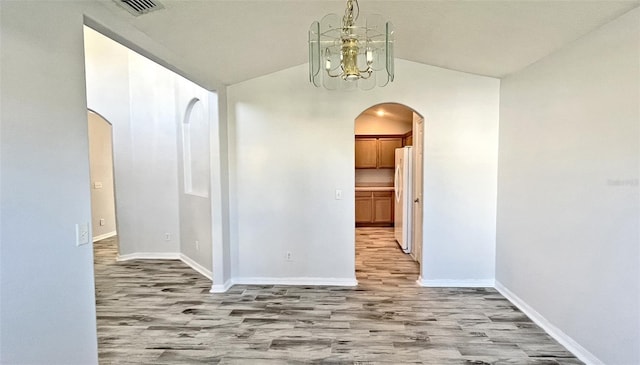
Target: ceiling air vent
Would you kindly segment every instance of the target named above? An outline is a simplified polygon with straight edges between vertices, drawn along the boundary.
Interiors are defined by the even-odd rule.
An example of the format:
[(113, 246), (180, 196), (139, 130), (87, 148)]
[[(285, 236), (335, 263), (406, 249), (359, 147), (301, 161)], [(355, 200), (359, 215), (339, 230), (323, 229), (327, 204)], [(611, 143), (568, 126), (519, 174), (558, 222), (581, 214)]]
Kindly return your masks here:
[(143, 15), (157, 10), (163, 9), (164, 7), (159, 1), (155, 0), (113, 0), (117, 3), (122, 7), (131, 13), (132, 15), (137, 16)]

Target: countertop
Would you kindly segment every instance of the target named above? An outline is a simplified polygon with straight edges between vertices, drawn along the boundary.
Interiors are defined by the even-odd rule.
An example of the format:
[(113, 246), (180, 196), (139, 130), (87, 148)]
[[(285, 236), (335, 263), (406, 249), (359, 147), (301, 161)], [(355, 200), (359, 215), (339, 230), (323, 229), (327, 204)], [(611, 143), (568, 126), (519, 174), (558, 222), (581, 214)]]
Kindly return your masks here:
[(357, 184), (355, 187), (355, 191), (394, 191), (394, 187), (395, 186), (384, 183), (360, 183), (362, 184)]

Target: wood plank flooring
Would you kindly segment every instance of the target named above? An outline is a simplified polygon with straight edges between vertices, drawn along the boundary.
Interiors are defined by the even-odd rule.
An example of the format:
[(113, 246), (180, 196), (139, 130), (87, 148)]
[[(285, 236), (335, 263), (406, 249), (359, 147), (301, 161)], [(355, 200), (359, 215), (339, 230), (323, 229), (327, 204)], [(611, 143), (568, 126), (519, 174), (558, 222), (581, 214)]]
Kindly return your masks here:
[(116, 262), (116, 240), (109, 239), (94, 243), (99, 360), (101, 364), (433, 364), (441, 365), (518, 364), (544, 365), (582, 364), (496, 291), (492, 289), (420, 288), (415, 283), (419, 270), (417, 264), (401, 251), (393, 239), (393, 230), (386, 228), (358, 228), (356, 239), (356, 273), (359, 283), (358, 288), (255, 285), (236, 285), (225, 294), (209, 294), (210, 282), (180, 261), (160, 260), (143, 260)]

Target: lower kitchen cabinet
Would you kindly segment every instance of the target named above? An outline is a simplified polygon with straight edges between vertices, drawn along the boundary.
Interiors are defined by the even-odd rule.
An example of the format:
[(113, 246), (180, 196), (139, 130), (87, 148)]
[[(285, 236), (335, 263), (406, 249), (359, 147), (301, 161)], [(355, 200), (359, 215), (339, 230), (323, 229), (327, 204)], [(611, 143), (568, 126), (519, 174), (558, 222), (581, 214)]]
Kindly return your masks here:
[(393, 212), (393, 192), (389, 191), (383, 192), (373, 192), (373, 222), (378, 223), (393, 223), (394, 219)]
[(393, 224), (394, 216), (393, 191), (361, 191), (363, 190), (355, 192), (355, 218), (357, 226), (389, 226)]
[(373, 222), (373, 203), (372, 199), (371, 192), (355, 192), (355, 217), (356, 223)]

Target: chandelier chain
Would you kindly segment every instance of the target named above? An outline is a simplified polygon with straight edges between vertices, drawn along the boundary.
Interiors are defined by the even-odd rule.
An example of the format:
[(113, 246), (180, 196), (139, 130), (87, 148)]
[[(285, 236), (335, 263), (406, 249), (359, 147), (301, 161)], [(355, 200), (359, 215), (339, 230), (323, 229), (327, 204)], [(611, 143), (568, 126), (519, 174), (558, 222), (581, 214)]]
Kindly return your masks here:
[[(347, 0), (347, 6), (346, 4), (345, 14), (343, 18), (343, 28), (347, 29), (352, 27), (357, 20), (359, 16), (359, 5), (357, 0)], [(355, 17), (354, 14), (354, 3), (355, 5)]]

